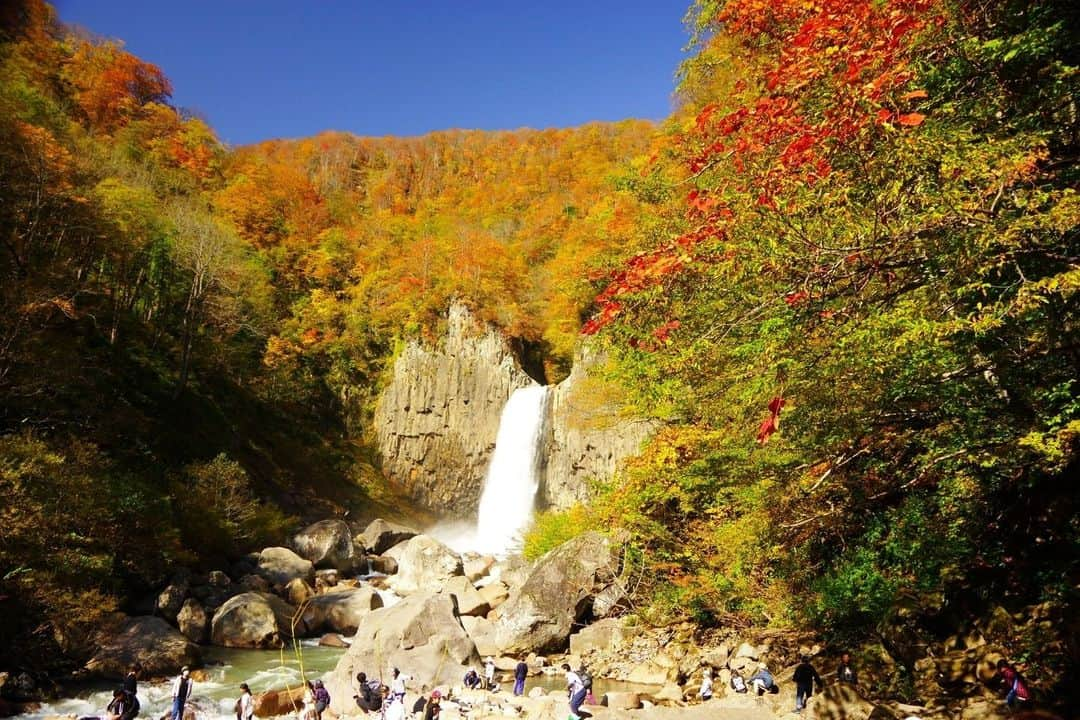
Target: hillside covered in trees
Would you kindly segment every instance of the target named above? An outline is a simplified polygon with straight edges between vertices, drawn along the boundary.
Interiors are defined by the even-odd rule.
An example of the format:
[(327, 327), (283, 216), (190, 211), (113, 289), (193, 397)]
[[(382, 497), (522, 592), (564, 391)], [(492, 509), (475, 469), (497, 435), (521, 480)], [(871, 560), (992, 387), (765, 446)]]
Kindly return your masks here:
[[(661, 126), (635, 121), (542, 131), (448, 131), (415, 138), (361, 138), (343, 133), (229, 149), (203, 121), (172, 107), (166, 75), (112, 43), (73, 32), (42, 1), (22, 0), (0, 14), (0, 363), (1, 641), (42, 665), (75, 657), (98, 614), (130, 602), (160, 580), (169, 565), (240, 554), (316, 507), (366, 510), (386, 493), (365, 440), (365, 424), (389, 360), (405, 337), (434, 336), (452, 297), (503, 330), (552, 382), (565, 375), (581, 337), (607, 350), (610, 378), (626, 385), (634, 411), (664, 421), (657, 438), (586, 506), (540, 517), (526, 550), (534, 555), (589, 527), (625, 528), (640, 577), (634, 611), (656, 624), (680, 619), (811, 631), (836, 642), (878, 642), (900, 658), (910, 633), (943, 633), (998, 604), (1010, 611), (1043, 602), (1056, 629), (1075, 623), (1080, 554), (1077, 486), (1080, 262), (1078, 9), (1067, 2), (700, 0), (690, 11), (695, 53), (679, 71), (679, 109)], [(1061, 688), (1073, 687), (1080, 648), (1018, 633), (1008, 649)]]

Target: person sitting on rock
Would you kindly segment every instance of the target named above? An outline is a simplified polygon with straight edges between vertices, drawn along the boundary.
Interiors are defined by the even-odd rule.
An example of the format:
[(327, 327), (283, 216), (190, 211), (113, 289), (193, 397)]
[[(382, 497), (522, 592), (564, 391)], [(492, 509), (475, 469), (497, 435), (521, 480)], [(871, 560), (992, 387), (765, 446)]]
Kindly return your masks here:
[(732, 673), (730, 683), (731, 688), (737, 693), (748, 693), (748, 686), (738, 670), (732, 670)]
[(579, 711), (581, 706), (586, 698), (587, 692), (583, 682), (578, 674), (572, 670), (569, 664), (564, 663), (561, 668), (565, 671), (568, 691), (570, 711), (570, 720), (582, 720)]
[(119, 688), (114, 691), (113, 699), (107, 707), (106, 710), (111, 720), (131, 720), (137, 716), (139, 712), (139, 703), (137, 699), (134, 695), (129, 695), (123, 688)]
[(713, 686), (712, 673), (710, 668), (705, 668), (703, 672), (703, 680), (698, 695), (703, 702), (710, 700), (713, 694)]
[(758, 667), (758, 671), (749, 679), (749, 685), (755, 689), (759, 697), (766, 692), (774, 693), (777, 687), (773, 676), (769, 671), (765, 664), (761, 663)]
[(1000, 659), (997, 664), (998, 674), (1001, 679), (1003, 686), (1008, 689), (1005, 701), (1007, 706), (1012, 708), (1017, 700), (1024, 701), (1030, 700), (1030, 692), (1025, 680), (1016, 668), (1011, 665), (1004, 659)]
[(474, 690), (478, 688), (481, 683), (481, 679), (475, 669), (470, 668), (466, 673), (463, 679), (463, 684), (467, 689)]
[(358, 694), (353, 696), (359, 708), (366, 714), (372, 711), (378, 711), (382, 706), (382, 696), (380, 692), (381, 685), (377, 680), (369, 681), (368, 680), (365, 672), (359, 672), (356, 678), (358, 683)]
[(837, 671), (837, 680), (842, 683), (857, 685), (857, 676), (851, 661), (851, 655), (847, 652), (843, 652)]

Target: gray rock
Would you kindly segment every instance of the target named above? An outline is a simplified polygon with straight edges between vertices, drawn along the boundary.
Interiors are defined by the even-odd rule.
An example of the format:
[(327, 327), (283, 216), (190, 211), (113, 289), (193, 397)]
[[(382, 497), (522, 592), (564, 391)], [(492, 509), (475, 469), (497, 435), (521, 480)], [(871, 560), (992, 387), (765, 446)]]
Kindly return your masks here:
[(87, 671), (95, 675), (111, 679), (121, 679), (133, 664), (140, 663), (146, 676), (162, 676), (176, 674), (182, 666), (197, 666), (201, 664), (201, 656), (198, 646), (185, 637), (161, 618), (148, 616), (139, 616), (120, 620), (103, 631), (97, 651), (86, 666)]
[(396, 667), (407, 669), (408, 674), (431, 685), (457, 684), (468, 666), (478, 666), (480, 661), (474, 644), (455, 619), (450, 597), (441, 595), (413, 595), (393, 606), (373, 611), (360, 625), (349, 649), (340, 660), (335, 670), (324, 680), (332, 699), (331, 709), (339, 715), (355, 713), (352, 699), (354, 678), (357, 672)]
[(392, 378), (379, 398), (373, 423), (385, 473), (428, 509), (440, 509), (450, 505), (463, 514), (476, 508), (498, 429), (501, 410), (514, 390), (536, 382), (521, 370), (507, 341), (493, 328), (480, 327), (463, 304), (456, 303), (449, 309), (447, 332), (436, 348), (415, 340), (406, 344), (395, 361)]
[(610, 479), (624, 460), (639, 453), (642, 443), (654, 434), (661, 425), (655, 421), (626, 416), (622, 390), (611, 381), (604, 380), (595, 369), (604, 365), (605, 359), (584, 343), (577, 352), (570, 375), (554, 387), (551, 396), (550, 433), (546, 464), (538, 494), (538, 502), (561, 510), (588, 499), (590, 479)]
[(344, 521), (330, 519), (314, 523), (297, 533), (293, 538), (292, 544), (298, 555), (310, 561), (318, 568), (331, 568), (346, 572), (352, 571), (359, 560), (359, 554), (354, 547), (350, 529)]
[(156, 604), (156, 609), (158, 614), (170, 622), (175, 622), (177, 614), (180, 610), (187, 595), (189, 590), (187, 584), (169, 584), (158, 596)]
[(509, 588), (502, 582), (496, 581), (478, 588), (478, 592), (483, 600), (493, 609), (499, 607), (509, 596)]
[(491, 608), (488, 603), (465, 576), (457, 576), (448, 580), (440, 591), (453, 597), (458, 616), (485, 616)]
[(465, 575), (470, 581), (475, 582), (488, 575), (497, 560), (494, 557), (489, 555), (467, 557), (464, 561), (464, 571)]
[(211, 640), (213, 644), (228, 647), (259, 648), (275, 648), (283, 646), (285, 639), (306, 634), (307, 628), (302, 618), (294, 619), (296, 609), (277, 596), (266, 593), (249, 592), (233, 597), (218, 609), (211, 622)]
[(358, 587), (337, 588), (311, 598), (304, 610), (304, 620), (309, 632), (318, 632), (323, 630), (339, 632), (345, 635), (353, 635), (359, 626), (372, 611), (383, 607), (383, 600), (369, 585)]
[(315, 590), (306, 582), (300, 578), (295, 578), (286, 584), (282, 591), (282, 597), (290, 604), (294, 606), (298, 606), (315, 596)]
[(418, 531), (400, 524), (389, 522), (379, 517), (370, 523), (362, 534), (357, 537), (357, 541), (361, 543), (366, 550), (375, 555), (381, 555), (391, 548), (418, 535)]
[(583, 628), (578, 632), (570, 636), (569, 645), (571, 654), (580, 656), (594, 650), (608, 651), (615, 650), (621, 647), (635, 635), (635, 630), (625, 627), (620, 619), (611, 618), (598, 621)]
[(462, 626), (466, 633), (475, 644), (479, 655), (484, 657), (497, 655), (500, 651), (495, 641), (495, 627), (493, 622), (484, 617), (464, 616), (459, 618)]
[(399, 568), (398, 562), (395, 558), (383, 555), (369, 556), (366, 558), (368, 566), (371, 572), (387, 575), (396, 574)]
[(617, 580), (621, 559), (612, 542), (598, 533), (590, 532), (575, 538), (545, 555), (538, 561), (529, 577), (520, 589), (513, 590), (505, 603), (499, 607), (496, 628), (497, 643), (506, 654), (526, 654), (532, 650), (538, 653), (566, 649), (572, 627), (589, 613), (595, 596)]
[(259, 575), (253, 574), (249, 574), (241, 577), (237, 584), (242, 591), (251, 592), (271, 592), (271, 586), (267, 579)]
[(285, 585), (290, 581), (296, 578), (300, 578), (310, 584), (314, 583), (314, 565), (308, 560), (302, 558), (291, 550), (283, 547), (270, 547), (264, 549), (260, 554), (256, 572), (272, 585)]
[(222, 588), (230, 586), (232, 582), (229, 576), (225, 572), (218, 570), (214, 570), (209, 573), (207, 579), (207, 583), (212, 586)]
[(398, 594), (404, 596), (421, 592), (435, 592), (451, 577), (462, 574), (463, 570), (460, 557), (448, 547), (433, 538), (423, 535), (418, 535), (407, 542), (398, 560), (399, 572), (389, 579), (389, 586)]
[(191, 641), (197, 643), (204, 643), (207, 637), (208, 623), (208, 616), (201, 604), (195, 598), (187, 598), (177, 616), (177, 624), (181, 633)]

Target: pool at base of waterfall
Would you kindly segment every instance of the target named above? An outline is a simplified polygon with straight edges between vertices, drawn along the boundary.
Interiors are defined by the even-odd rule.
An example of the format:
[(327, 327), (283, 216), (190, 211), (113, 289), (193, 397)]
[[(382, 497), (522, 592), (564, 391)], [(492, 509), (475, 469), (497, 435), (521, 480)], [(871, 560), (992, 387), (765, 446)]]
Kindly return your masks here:
[[(246, 681), (254, 694), (273, 689), (299, 686), (301, 679), (301, 664), (307, 680), (318, 679), (333, 671), (345, 649), (316, 646), (313, 641), (303, 641), (299, 656), (291, 647), (280, 650), (258, 650), (234, 649), (209, 646), (203, 647), (204, 665), (196, 676), (205, 673), (206, 679), (195, 682), (191, 701), (202, 720), (235, 720), (234, 705), (240, 694), (239, 684)], [(105, 710), (119, 682), (98, 681), (84, 686), (75, 692), (73, 696), (45, 703), (36, 711), (18, 716), (16, 720), (41, 720), (60, 717), (105, 717)], [(140, 704), (139, 719), (156, 720), (171, 710), (171, 680), (155, 682), (141, 681), (137, 687)]]

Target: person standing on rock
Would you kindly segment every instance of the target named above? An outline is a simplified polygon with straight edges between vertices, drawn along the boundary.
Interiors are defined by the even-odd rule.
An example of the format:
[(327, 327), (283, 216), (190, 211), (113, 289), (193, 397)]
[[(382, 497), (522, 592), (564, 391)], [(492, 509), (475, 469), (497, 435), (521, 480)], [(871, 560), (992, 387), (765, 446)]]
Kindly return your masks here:
[(404, 707), (406, 692), (405, 684), (406, 676), (402, 675), (397, 667), (392, 669), (392, 680), (390, 688), (391, 697), (401, 703), (403, 709)]
[(524, 694), (525, 681), (528, 673), (528, 666), (524, 660), (519, 660), (515, 668), (515, 681), (513, 693), (516, 696), (520, 696)]
[(494, 658), (490, 656), (485, 660), (485, 690), (492, 690), (494, 685), (494, 677), (496, 668)]
[(703, 672), (703, 680), (698, 694), (703, 702), (710, 700), (713, 694), (713, 687), (712, 672), (710, 668), (705, 668)]
[(857, 685), (857, 676), (851, 661), (851, 655), (845, 651), (842, 655), (837, 671), (837, 678), (839, 682)]
[(191, 695), (193, 682), (190, 677), (190, 671), (188, 667), (184, 666), (172, 686), (172, 702), (173, 700), (171, 715), (172, 720), (183, 720), (184, 714), (184, 706)]
[(316, 711), (320, 719), (323, 713), (330, 704), (331, 699), (329, 694), (321, 680), (316, 680), (314, 684), (314, 694)]
[(137, 696), (137, 680), (142, 668), (139, 663), (135, 663), (129, 670), (125, 676), (122, 685), (123, 690), (132, 697)]
[(563, 663), (562, 668), (566, 674), (566, 678), (569, 698), (570, 716), (570, 720), (580, 720), (579, 710), (587, 695), (587, 691), (579, 675), (571, 669), (570, 665)]
[(800, 713), (814, 692), (815, 684), (819, 690), (823, 684), (818, 673), (811, 663), (809, 655), (802, 655), (800, 664), (795, 668), (793, 679), (796, 685), (796, 697), (795, 712)]
[(240, 683), (241, 694), (237, 702), (237, 720), (253, 720), (254, 714), (254, 699), (247, 683)]

